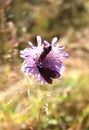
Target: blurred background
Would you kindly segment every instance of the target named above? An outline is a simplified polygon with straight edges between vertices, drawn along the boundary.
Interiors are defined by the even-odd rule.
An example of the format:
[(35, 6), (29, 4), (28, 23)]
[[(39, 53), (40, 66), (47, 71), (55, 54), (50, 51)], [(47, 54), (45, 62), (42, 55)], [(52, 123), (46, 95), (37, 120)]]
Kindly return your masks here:
[[(0, 0), (0, 130), (89, 130), (89, 0)], [(52, 85), (47, 84), (43, 85), (36, 83), (33, 77), (28, 78), (20, 71), (23, 60), (19, 55), (20, 50), (28, 47), (28, 41), (32, 41), (36, 45), (36, 35), (41, 35), (43, 40), (47, 39), (50, 43), (53, 36), (59, 36), (58, 45), (67, 47), (65, 51), (69, 54), (69, 58), (63, 60), (65, 67), (65, 71), (63, 72), (63, 76), (61, 80), (55, 79)]]

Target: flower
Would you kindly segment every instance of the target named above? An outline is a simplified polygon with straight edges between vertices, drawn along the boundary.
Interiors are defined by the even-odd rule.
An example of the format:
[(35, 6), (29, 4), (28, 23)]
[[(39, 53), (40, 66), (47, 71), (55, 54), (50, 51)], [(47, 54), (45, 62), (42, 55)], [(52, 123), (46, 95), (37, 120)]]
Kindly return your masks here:
[(68, 54), (63, 51), (66, 48), (62, 47), (58, 47), (60, 46), (56, 45), (57, 41), (57, 37), (53, 37), (51, 44), (47, 41), (45, 39), (43, 43), (42, 44), (41, 38), (38, 34), (37, 39), (37, 44), (39, 45), (35, 46), (34, 47), (33, 43), (29, 42), (30, 47), (20, 51), (20, 55), (24, 60), (23, 64), (21, 68), (21, 70), (27, 74), (28, 75), (34, 75), (36, 80), (37, 81), (41, 81), (42, 85), (43, 84), (46, 82), (50, 83), (51, 85), (54, 78), (60, 78), (62, 77), (62, 73), (64, 69), (63, 63), (62, 63), (61, 59), (63, 58), (67, 58), (68, 56)]

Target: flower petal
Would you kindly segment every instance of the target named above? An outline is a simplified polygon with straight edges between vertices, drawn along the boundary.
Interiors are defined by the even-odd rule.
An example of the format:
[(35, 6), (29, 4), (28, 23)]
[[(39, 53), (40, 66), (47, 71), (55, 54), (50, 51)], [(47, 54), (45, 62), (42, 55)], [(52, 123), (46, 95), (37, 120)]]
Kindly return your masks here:
[(44, 45), (47, 45), (48, 47), (49, 43), (49, 42), (45, 40), (44, 41)]
[(55, 45), (58, 39), (57, 37), (53, 37), (51, 44), (52, 46), (56, 46)]
[(41, 36), (37, 35), (37, 39), (38, 47), (41, 46), (42, 42), (41, 40)]
[(28, 42), (28, 43), (30, 46), (30, 47), (34, 49), (35, 48), (36, 48), (33, 44), (32, 42)]

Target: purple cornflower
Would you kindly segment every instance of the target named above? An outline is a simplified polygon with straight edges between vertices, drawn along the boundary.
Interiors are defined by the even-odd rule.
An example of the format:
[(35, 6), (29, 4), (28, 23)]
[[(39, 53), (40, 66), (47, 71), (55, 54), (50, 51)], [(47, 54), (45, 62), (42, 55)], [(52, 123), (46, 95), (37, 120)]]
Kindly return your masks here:
[(20, 55), (24, 60), (24, 62), (21, 68), (21, 70), (27, 74), (28, 75), (34, 75), (36, 79), (36, 81), (41, 81), (42, 85), (43, 84), (46, 82), (50, 83), (51, 84), (52, 84), (52, 80), (55, 78), (61, 78), (62, 74), (62, 72), (64, 69), (63, 63), (62, 63), (60, 59), (63, 58), (67, 58), (68, 56), (68, 54), (64, 52), (61, 52), (66, 48), (62, 47), (58, 47), (60, 46), (56, 45), (57, 39), (57, 37), (53, 37), (51, 44), (50, 45), (48, 41), (45, 40), (42, 44), (41, 37), (39, 36), (37, 36), (37, 42), (38, 46), (37, 47), (32, 44), (33, 43), (29, 42), (30, 47), (25, 49), (21, 51), (20, 50)]

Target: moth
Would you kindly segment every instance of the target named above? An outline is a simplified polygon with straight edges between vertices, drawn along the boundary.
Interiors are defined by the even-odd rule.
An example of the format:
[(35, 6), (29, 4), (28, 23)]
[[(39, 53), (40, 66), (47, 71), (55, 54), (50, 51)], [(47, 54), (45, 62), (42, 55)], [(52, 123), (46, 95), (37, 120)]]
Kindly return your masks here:
[(48, 46), (44, 46), (43, 52), (41, 54), (38, 60), (39, 61), (39, 65), (37, 67), (40, 73), (46, 81), (47, 83), (52, 84), (52, 80), (53, 78), (57, 78), (60, 77), (60, 73), (50, 68), (46, 67), (43, 66), (42, 61), (44, 61), (47, 56), (50, 52), (52, 48), (50, 45)]
[(52, 48), (50, 45), (48, 46), (44, 46), (43, 51), (38, 60), (40, 62), (42, 62), (50, 52)]
[(57, 78), (60, 77), (60, 73), (59, 73), (56, 71), (46, 67), (44, 67), (40, 65), (39, 64), (38, 69), (39, 71), (43, 77), (46, 81), (47, 83), (52, 84), (52, 80), (53, 78)]

